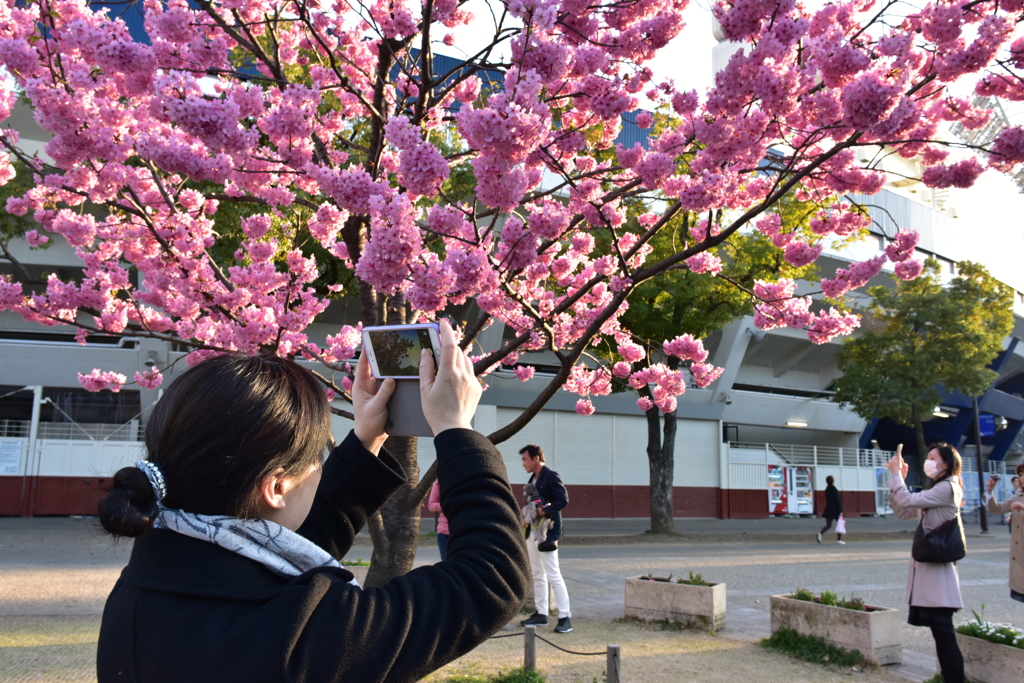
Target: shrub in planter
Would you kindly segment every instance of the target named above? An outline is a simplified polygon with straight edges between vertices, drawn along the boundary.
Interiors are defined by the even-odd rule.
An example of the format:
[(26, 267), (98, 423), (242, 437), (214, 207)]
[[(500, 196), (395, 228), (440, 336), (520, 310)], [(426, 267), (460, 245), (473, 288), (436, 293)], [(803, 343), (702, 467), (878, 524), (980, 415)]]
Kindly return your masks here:
[(957, 626), (957, 641), (964, 658), (966, 677), (977, 683), (1019, 683), (1024, 680), (1024, 631), (1008, 624), (994, 624), (986, 621), (975, 612), (974, 619)]
[(771, 597), (771, 624), (773, 633), (782, 629), (790, 629), (804, 635), (822, 638), (831, 645), (848, 650), (859, 650), (867, 660), (879, 664), (901, 663), (902, 659), (902, 621), (898, 610), (867, 605), (857, 598), (841, 599), (833, 592), (827, 591), (819, 597), (808, 591), (799, 588), (794, 594)]
[(670, 622), (679, 622), (689, 627), (713, 631), (720, 629), (725, 626), (726, 604), (726, 583), (708, 583), (698, 574), (690, 573), (689, 578), (663, 577), (648, 576), (627, 578), (625, 582), (625, 616), (650, 621), (666, 620)]

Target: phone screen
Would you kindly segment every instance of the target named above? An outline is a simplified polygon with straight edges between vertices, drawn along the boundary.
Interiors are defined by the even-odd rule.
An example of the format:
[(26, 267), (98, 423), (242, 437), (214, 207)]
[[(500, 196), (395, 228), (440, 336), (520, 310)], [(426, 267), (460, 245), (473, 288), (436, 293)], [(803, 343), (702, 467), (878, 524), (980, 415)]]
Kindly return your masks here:
[(379, 374), (385, 377), (419, 377), (419, 364), (422, 350), (427, 349), (434, 355), (434, 350), (428, 329), (419, 328), (400, 330), (374, 330), (368, 332)]

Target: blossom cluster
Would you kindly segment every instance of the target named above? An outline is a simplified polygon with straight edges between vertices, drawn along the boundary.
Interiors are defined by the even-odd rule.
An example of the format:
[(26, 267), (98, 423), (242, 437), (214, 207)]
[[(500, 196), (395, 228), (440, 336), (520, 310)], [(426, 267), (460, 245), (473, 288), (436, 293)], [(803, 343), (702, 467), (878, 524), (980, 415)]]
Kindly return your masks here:
[[(647, 356), (620, 328), (631, 289), (675, 267), (717, 277), (725, 266), (713, 249), (750, 225), (764, 234), (789, 265), (805, 267), (821, 255), (825, 238), (854, 236), (868, 224), (868, 216), (835, 197), (879, 192), (887, 177), (862, 149), (880, 146), (921, 163), (926, 185), (968, 188), (987, 167), (1013, 174), (1024, 164), (1024, 127), (1007, 127), (979, 157), (949, 161), (939, 133), (949, 123), (979, 130), (991, 114), (948, 89), (953, 82), (972, 84), (976, 94), (1024, 100), (1024, 41), (1013, 33), (1023, 0), (970, 3), (925, 2), (919, 10), (878, 10), (863, 0), (808, 5), (790, 0), (716, 1), (713, 8), (725, 38), (742, 44), (705, 93), (653, 76), (648, 63), (681, 31), (688, 0), (631, 0), (605, 5), (575, 0), (511, 0), (505, 5), (518, 24), (493, 36), (510, 57), (499, 71), (487, 49), (443, 70), (421, 51), (423, 43), (451, 43), (452, 30), (473, 19), (462, 3), (365, 0), (331, 6), (299, 0), (145, 1), (145, 41), (134, 41), (125, 22), (80, 0), (27, 3), (0, 2), (0, 63), (12, 77), (0, 86), (0, 121), (9, 117), (19, 95), (31, 103), (37, 123), (51, 134), (44, 163), (19, 152), (17, 133), (3, 132), (0, 182), (9, 182), (19, 153), (36, 174), (32, 189), (7, 201), (8, 213), (32, 216), (39, 225), (25, 236), (34, 249), (60, 238), (82, 261), (81, 276), (30, 284), (0, 276), (0, 307), (41, 325), (73, 325), (89, 333), (149, 336), (190, 346), (192, 362), (216, 352), (302, 354), (336, 364), (355, 357), (359, 326), (342, 327), (320, 350), (306, 330), (338, 297), (358, 298), (364, 323), (394, 304), (414, 319), (429, 318), (472, 297), (489, 319), (510, 327), (517, 341), (480, 359), (489, 368), (522, 351), (584, 347), (600, 336), (615, 336), (622, 361), (572, 375), (566, 387), (581, 395), (584, 414), (613, 375), (652, 387), (653, 405), (670, 410), (685, 384), (682, 372), (659, 369), (637, 379), (629, 366)], [(816, 312), (790, 281), (757, 283), (755, 319), (759, 327), (797, 326), (818, 344), (851, 331), (857, 320), (837, 309)], [(882, 256), (840, 269), (820, 285), (835, 300), (872, 279), (889, 259), (905, 280), (920, 274), (913, 233), (903, 230)], [(666, 341), (665, 352), (684, 359), (695, 384), (707, 386), (715, 375), (695, 339)], [(692, 219), (678, 254), (654, 256), (654, 235), (684, 211)], [(787, 196), (816, 204), (807, 231), (783, 224), (779, 204)], [(652, 133), (642, 145), (615, 147), (625, 119)], [(114, 390), (126, 380), (98, 370), (82, 377), (83, 387)], [(136, 376), (139, 386), (159, 387), (159, 372)], [(641, 94), (655, 103), (657, 114), (636, 111)]]

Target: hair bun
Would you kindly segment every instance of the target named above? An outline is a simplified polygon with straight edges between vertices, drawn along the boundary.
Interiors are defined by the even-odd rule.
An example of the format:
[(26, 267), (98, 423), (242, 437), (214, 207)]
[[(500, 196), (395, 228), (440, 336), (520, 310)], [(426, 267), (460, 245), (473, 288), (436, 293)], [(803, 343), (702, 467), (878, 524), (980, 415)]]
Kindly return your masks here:
[(98, 505), (98, 516), (103, 527), (110, 533), (117, 536), (137, 537), (149, 530), (156, 518), (159, 510), (155, 491), (145, 473), (135, 466), (120, 469), (114, 474), (112, 487)]

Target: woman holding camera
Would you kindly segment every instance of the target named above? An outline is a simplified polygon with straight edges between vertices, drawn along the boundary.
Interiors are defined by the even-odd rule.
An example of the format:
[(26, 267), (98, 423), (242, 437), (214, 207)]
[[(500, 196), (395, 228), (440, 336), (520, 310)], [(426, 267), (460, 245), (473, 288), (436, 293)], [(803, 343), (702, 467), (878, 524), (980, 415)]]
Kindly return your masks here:
[[(993, 514), (1010, 514), (1011, 536), (1011, 553), (1009, 585), (1011, 598), (1018, 601), (1024, 602), (1024, 490), (1015, 487), (1013, 495), (1006, 500), (1001, 502), (996, 499), (993, 492), (998, 480), (998, 475), (991, 475), (986, 484), (987, 509)], [(1017, 470), (1018, 475), (1024, 473), (1024, 465), (1018, 465)]]
[[(952, 614), (963, 607), (956, 562), (920, 562), (911, 557), (906, 593), (909, 610), (908, 624), (930, 627), (934, 640), (944, 683), (964, 683), (964, 667), (963, 658), (955, 637)], [(925, 534), (932, 532), (947, 522), (958, 518), (963, 491), (960, 479), (962, 464), (959, 453), (951, 445), (940, 443), (929, 448), (923, 469), (931, 481), (924, 491), (911, 493), (904, 482), (909, 467), (902, 457), (902, 444), (897, 446), (896, 453), (887, 463), (891, 476), (888, 483), (890, 490), (889, 501), (894, 513), (902, 519), (918, 519)]]
[(378, 392), (364, 355), (359, 359), (353, 390), (355, 430), (323, 461), (330, 438), (330, 413), (323, 389), (311, 374), (291, 361), (270, 357), (219, 356), (199, 363), (173, 382), (155, 407), (146, 429), (147, 460), (115, 474), (113, 488), (100, 505), (100, 522), (114, 535), (137, 537), (130, 560), (105, 605), (98, 647), (98, 680), (154, 682), (305, 681), (415, 681), (474, 648), (512, 618), (522, 604), (526, 588), (526, 552), (520, 530), (517, 505), (497, 449), (469, 426), (481, 393), (470, 360), (457, 348), (451, 327), (441, 323), (442, 356), (436, 371), (428, 352), (419, 363), (424, 414), (434, 433), (442, 495), (452, 537), (447, 561), (414, 570), (379, 587), (362, 589), (339, 563), (365, 521), (405, 480), (400, 467), (383, 449), (388, 400), (395, 382), (387, 379)]

